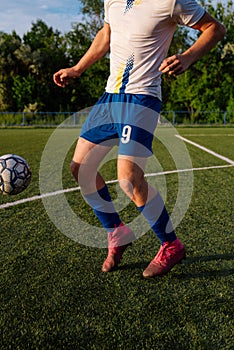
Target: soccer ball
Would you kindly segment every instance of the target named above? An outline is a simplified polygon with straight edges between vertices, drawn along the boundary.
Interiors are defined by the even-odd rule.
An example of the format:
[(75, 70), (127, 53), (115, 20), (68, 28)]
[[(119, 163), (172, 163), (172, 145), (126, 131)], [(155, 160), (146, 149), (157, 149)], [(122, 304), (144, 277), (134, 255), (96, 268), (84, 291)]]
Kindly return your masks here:
[(28, 164), (27, 164), (26, 160), (19, 156), (14, 154), (8, 154), (6, 155), (0, 156), (0, 192), (6, 195), (14, 195), (20, 193), (27, 188), (30, 182), (31, 178), (31, 171)]

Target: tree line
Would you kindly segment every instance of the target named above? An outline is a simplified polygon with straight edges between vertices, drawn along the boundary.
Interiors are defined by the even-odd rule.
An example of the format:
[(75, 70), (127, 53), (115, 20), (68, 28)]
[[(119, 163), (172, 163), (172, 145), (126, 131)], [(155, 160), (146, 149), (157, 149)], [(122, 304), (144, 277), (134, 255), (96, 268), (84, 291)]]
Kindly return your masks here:
[[(80, 79), (76, 80), (65, 89), (61, 89), (54, 84), (52, 79), (53, 73), (59, 69), (76, 64), (89, 47), (97, 31), (101, 28), (103, 21), (103, 0), (80, 0), (83, 19), (80, 23), (73, 24), (70, 31), (64, 34), (48, 26), (41, 19), (32, 24), (31, 29), (22, 38), (14, 31), (10, 34), (0, 32), (0, 111), (40, 112), (45, 111), (56, 111), (60, 112), (77, 111), (94, 104), (105, 89), (106, 80), (109, 74), (109, 60), (108, 55), (97, 62), (84, 73)], [(225, 4), (219, 1), (215, 7), (211, 1), (199, 0), (209, 13), (226, 25), (227, 33), (223, 41), (218, 44), (212, 51), (197, 62), (188, 71), (176, 78), (163, 75), (163, 109), (188, 112), (195, 122), (199, 112), (208, 110), (216, 112), (234, 111), (234, 95), (233, 88), (234, 66), (233, 56), (234, 52), (234, 30), (233, 1), (229, 1)], [(168, 55), (183, 51), (191, 45), (200, 33), (178, 26)], [(203, 114), (202, 118), (207, 119), (207, 115)]]

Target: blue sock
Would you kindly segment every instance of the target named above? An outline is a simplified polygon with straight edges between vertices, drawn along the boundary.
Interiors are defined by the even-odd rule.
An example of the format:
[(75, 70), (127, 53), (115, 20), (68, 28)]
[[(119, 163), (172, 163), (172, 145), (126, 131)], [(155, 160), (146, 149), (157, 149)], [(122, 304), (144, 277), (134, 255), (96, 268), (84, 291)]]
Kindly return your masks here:
[(138, 207), (138, 209), (144, 216), (148, 222), (150, 226), (160, 240), (162, 245), (165, 242), (171, 242), (175, 240), (177, 238), (175, 233), (168, 213), (166, 209), (162, 198), (160, 194), (159, 193), (145, 205), (140, 207)]
[(97, 217), (103, 226), (108, 232), (112, 231), (121, 224), (121, 221), (119, 216), (115, 209), (111, 198), (108, 189), (107, 185), (106, 184), (103, 188), (96, 192), (91, 194), (85, 195), (84, 196), (84, 197), (88, 203), (92, 208)]

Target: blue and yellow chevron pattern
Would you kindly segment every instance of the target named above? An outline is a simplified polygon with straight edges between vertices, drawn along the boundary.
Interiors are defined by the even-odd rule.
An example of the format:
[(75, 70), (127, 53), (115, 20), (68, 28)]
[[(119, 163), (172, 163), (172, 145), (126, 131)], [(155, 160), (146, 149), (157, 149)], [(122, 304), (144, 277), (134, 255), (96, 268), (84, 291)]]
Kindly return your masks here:
[(121, 66), (119, 69), (116, 80), (115, 93), (124, 93), (125, 91), (126, 86), (129, 80), (129, 75), (134, 65), (134, 54), (132, 54), (127, 60), (126, 64)]
[(126, 5), (124, 13), (125, 14), (134, 6), (140, 5), (139, 4), (143, 1), (141, 0), (127, 0), (126, 3)]

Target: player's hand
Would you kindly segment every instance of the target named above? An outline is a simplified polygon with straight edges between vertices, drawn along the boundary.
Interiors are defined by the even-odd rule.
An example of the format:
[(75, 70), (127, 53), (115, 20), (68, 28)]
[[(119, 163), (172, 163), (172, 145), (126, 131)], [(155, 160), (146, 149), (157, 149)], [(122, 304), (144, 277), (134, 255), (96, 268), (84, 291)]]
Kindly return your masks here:
[(53, 75), (53, 79), (56, 85), (57, 84), (59, 86), (64, 88), (64, 87), (68, 85), (71, 80), (76, 78), (79, 76), (77, 72), (71, 67), (72, 68), (68, 68), (62, 69), (57, 72)]
[(159, 69), (162, 73), (167, 73), (170, 75), (177, 76), (181, 74), (186, 70), (187, 70), (189, 66), (188, 59), (184, 56), (182, 54), (178, 54), (167, 58), (163, 61)]

